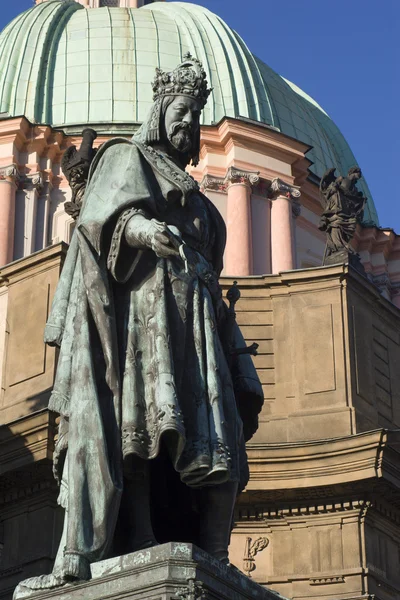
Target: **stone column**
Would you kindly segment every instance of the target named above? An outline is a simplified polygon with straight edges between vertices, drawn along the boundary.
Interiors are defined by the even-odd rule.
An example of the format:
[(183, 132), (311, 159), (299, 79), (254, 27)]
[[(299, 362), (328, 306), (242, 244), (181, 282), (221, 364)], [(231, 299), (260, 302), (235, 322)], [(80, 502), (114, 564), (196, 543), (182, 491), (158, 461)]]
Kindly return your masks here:
[(227, 241), (225, 255), (225, 271), (227, 275), (242, 276), (247, 276), (252, 274), (253, 251), (252, 244), (251, 203), (251, 193), (252, 185), (256, 184), (259, 180), (259, 172), (242, 171), (231, 166), (225, 178), (225, 182), (228, 197), (227, 202)]
[(300, 216), (301, 212), (301, 205), (295, 197), (292, 202), (292, 251), (294, 259), (293, 269), (299, 268), (297, 261), (297, 230), (296, 219)]
[(271, 253), (272, 273), (278, 273), (282, 271), (293, 270), (296, 266), (293, 218), (293, 202), (300, 197), (300, 191), (298, 187), (290, 185), (278, 178), (272, 181), (269, 191), (269, 196), (271, 200)]
[(1, 170), (0, 175), (0, 266), (3, 266), (13, 260), (14, 240), (15, 214), (15, 203), (16, 193), (19, 177), (18, 169), (14, 164)]
[[(25, 178), (24, 187), (26, 187), (26, 211), (25, 216), (26, 222), (25, 231), (24, 256), (28, 256), (37, 250), (36, 246), (37, 228), (37, 211), (38, 199), (43, 189), (44, 179), (41, 173), (35, 173)], [(39, 248), (41, 248), (41, 244), (39, 244)]]

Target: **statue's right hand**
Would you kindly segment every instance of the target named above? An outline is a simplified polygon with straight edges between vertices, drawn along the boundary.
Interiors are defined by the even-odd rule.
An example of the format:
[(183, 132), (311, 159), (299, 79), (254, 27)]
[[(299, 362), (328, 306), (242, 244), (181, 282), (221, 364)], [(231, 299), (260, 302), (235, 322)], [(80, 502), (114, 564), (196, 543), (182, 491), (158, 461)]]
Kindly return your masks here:
[(162, 258), (166, 258), (172, 256), (179, 256), (179, 241), (167, 228), (163, 231), (157, 230), (152, 237), (151, 245), (152, 249), (158, 257)]
[(167, 225), (155, 219), (150, 219), (139, 211), (128, 221), (125, 230), (125, 236), (126, 240), (131, 247), (141, 249), (152, 249), (158, 257), (166, 258), (172, 256), (179, 256), (179, 247), (181, 242), (169, 229)]

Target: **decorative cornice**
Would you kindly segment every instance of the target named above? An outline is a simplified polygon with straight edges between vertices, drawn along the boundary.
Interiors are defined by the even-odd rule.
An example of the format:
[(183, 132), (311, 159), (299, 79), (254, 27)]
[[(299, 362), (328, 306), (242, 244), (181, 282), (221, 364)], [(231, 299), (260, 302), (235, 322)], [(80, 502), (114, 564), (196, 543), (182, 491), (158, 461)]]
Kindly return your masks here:
[(18, 168), (16, 164), (12, 164), (5, 167), (1, 167), (0, 170), (0, 180), (12, 180), (17, 186), (20, 179), (20, 176)]
[(200, 187), (203, 193), (212, 192), (219, 192), (226, 193), (227, 187), (224, 179), (214, 176), (206, 174), (203, 178), (200, 183)]
[[(339, 438), (301, 442), (274, 444), (249, 444), (247, 450), (251, 475), (247, 490), (262, 490), (266, 493), (281, 490), (284, 494), (289, 489), (311, 487), (325, 485), (329, 476), (336, 484), (359, 481), (367, 479), (386, 479), (390, 467), (390, 479), (400, 487), (400, 455), (391, 451), (391, 446), (400, 444), (400, 433), (396, 431), (388, 431), (383, 429)], [(386, 463), (383, 468), (380, 458)]]
[(224, 182), (227, 187), (231, 185), (238, 184), (244, 184), (252, 186), (257, 184), (260, 178), (259, 175), (260, 175), (259, 171), (252, 172), (248, 171), (240, 170), (234, 167), (230, 167), (227, 172)]
[[(255, 521), (277, 521), (290, 519), (299, 517), (303, 518), (318, 515), (323, 515), (355, 511), (364, 518), (366, 513), (372, 506), (371, 501), (363, 499), (355, 499), (335, 501), (330, 502), (325, 500), (328, 493), (325, 488), (325, 498), (321, 495), (320, 499), (308, 502), (304, 501), (291, 504), (282, 508), (278, 507), (280, 503), (286, 503), (283, 494), (281, 499), (277, 498), (274, 499), (274, 506), (262, 505), (254, 499), (249, 499), (249, 506), (238, 506), (235, 510), (235, 521), (237, 525)], [(254, 505), (257, 505), (256, 510)]]
[(328, 577), (310, 578), (309, 581), (310, 585), (322, 585), (338, 583), (345, 583), (345, 577), (341, 576), (332, 576)]
[(280, 196), (283, 196), (291, 200), (294, 200), (300, 198), (301, 194), (299, 186), (290, 185), (279, 178), (275, 178), (271, 183), (269, 190), (269, 197), (274, 200)]

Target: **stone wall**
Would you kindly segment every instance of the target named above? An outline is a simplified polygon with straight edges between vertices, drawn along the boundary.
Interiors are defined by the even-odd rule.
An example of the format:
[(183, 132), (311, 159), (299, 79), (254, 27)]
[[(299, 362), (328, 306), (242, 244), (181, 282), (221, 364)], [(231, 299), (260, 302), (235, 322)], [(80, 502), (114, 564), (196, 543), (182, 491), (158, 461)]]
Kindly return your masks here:
[[(239, 278), (242, 298), (237, 305), (237, 319), (248, 342), (259, 342), (259, 355), (254, 359), (266, 396), (258, 433), (247, 446), (251, 475), (248, 487), (239, 500), (231, 549), (231, 561), (259, 582), (289, 597), (340, 600), (368, 598), (373, 592), (377, 600), (392, 600), (400, 591), (396, 561), (400, 551), (400, 435), (395, 430), (399, 428), (400, 351), (399, 347), (400, 311), (381, 295), (372, 283), (345, 265), (294, 271), (276, 275)], [(56, 428), (55, 416), (45, 408), (54, 378), (57, 357), (54, 349), (43, 347), (42, 332), (67, 248), (62, 243), (11, 264), (0, 271), (0, 352), (4, 353), (0, 406), (0, 546), (4, 545), (0, 562), (0, 599), (7, 600), (19, 579), (49, 570), (57, 548), (62, 518), (56, 502), (57, 489), (51, 474), (51, 460)], [(226, 290), (233, 280), (223, 277), (222, 284)]]

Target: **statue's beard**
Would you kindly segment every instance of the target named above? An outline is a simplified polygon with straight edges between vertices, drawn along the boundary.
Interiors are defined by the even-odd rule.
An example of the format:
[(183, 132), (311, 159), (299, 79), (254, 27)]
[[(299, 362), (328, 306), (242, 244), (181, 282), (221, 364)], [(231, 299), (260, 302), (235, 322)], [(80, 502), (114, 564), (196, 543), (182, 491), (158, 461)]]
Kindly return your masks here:
[(176, 122), (171, 125), (168, 134), (168, 139), (172, 146), (179, 152), (185, 154), (189, 154), (193, 147), (193, 135), (191, 126), (187, 123), (183, 122)]

